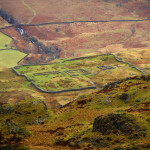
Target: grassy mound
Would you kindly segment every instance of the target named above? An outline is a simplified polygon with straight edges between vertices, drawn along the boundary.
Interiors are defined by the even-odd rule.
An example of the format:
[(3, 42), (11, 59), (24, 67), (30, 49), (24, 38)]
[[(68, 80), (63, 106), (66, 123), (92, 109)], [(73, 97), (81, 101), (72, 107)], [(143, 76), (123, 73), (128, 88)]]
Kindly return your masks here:
[(3, 121), (8, 119), (15, 120), (13, 121), (25, 124), (43, 124), (45, 122), (50, 121), (48, 120), (52, 119), (52, 115), (48, 108), (47, 107), (44, 101), (37, 100), (31, 101), (25, 100), (24, 102), (23, 100), (13, 105), (5, 104), (1, 106), (0, 107), (0, 120)]

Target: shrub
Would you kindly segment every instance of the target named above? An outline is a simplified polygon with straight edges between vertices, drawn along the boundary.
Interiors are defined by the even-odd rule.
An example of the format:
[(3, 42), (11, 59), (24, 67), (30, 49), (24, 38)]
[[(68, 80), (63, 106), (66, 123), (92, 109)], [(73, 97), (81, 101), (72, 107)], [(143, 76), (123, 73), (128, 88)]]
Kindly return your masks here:
[(124, 103), (128, 103), (130, 101), (130, 97), (129, 94), (125, 93), (124, 93), (120, 95), (119, 94), (119, 98), (120, 100), (126, 102)]
[(0, 144), (5, 144), (16, 143), (21, 142), (22, 139), (31, 135), (30, 131), (29, 131), (21, 124), (13, 122), (8, 119), (9, 120), (7, 120), (1, 124), (0, 129)]
[(132, 115), (128, 115), (124, 113), (125, 114), (108, 114), (108, 115), (104, 117), (100, 117), (100, 116), (96, 118), (95, 119), (93, 125), (93, 131), (96, 132), (101, 132), (102, 134), (106, 134), (122, 132), (124, 134), (129, 136), (129, 138), (139, 138), (141, 136), (145, 136), (146, 133), (144, 131), (144, 129), (143, 129), (135, 123), (135, 120), (134, 120)]

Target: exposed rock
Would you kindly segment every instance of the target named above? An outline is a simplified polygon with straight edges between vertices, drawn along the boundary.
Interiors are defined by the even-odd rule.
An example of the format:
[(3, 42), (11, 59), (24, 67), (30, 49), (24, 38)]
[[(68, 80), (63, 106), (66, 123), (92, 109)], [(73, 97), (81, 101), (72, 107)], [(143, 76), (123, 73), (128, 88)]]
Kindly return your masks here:
[(109, 96), (108, 96), (103, 99), (103, 103), (106, 105), (109, 105), (111, 102), (111, 100)]

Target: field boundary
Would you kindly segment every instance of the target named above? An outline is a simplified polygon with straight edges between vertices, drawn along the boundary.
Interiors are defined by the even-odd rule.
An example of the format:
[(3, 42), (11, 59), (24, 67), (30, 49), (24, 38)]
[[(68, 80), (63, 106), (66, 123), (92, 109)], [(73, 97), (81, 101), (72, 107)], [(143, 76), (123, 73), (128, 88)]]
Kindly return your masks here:
[(65, 60), (61, 63), (64, 63), (66, 61), (78, 60), (83, 58), (87, 58), (100, 56), (107, 55), (113, 55), (116, 60), (116, 61), (127, 64), (131, 67), (134, 68), (140, 72), (144, 75), (146, 75), (146, 73), (142, 70), (136, 66), (135, 66), (128, 62), (123, 61), (118, 58), (117, 57), (116, 55), (111, 53), (106, 53), (108, 54), (104, 54), (89, 56), (83, 57), (79, 57), (66, 60)]
[(114, 22), (138, 22), (145, 21), (149, 21), (150, 19), (140, 19), (136, 20), (107, 20), (93, 21), (75, 21), (61, 22), (49, 22), (41, 23), (37, 23), (33, 24), (35, 23), (31, 24), (20, 24), (18, 25), (25, 26), (41, 26), (53, 24), (66, 24), (81, 23), (99, 23)]
[(3, 29), (10, 28), (10, 27), (25, 26), (42, 26), (46, 25), (61, 24), (66, 24), (81, 23), (100, 23), (115, 22), (139, 22), (146, 21), (150, 21), (149, 17), (148, 19), (144, 19), (130, 20), (106, 20), (92, 21), (70, 21), (66, 22), (68, 21), (64, 22), (66, 21), (62, 22), (51, 22), (39, 23), (27, 24), (23, 24), (21, 23), (9, 25), (10, 26), (1, 27), (0, 30)]
[[(14, 38), (10, 36), (2, 31), (0, 31), (1, 33), (12, 39), (15, 45), (17, 50), (19, 51), (19, 49)], [(21, 51), (20, 50), (20, 52), (21, 52)]]
[[(13, 72), (14, 72), (19, 76), (26, 77), (24, 78), (32, 84), (30, 85), (32, 85), (37, 89), (42, 92), (47, 93), (61, 93), (66, 92), (77, 91), (89, 89), (97, 89), (96, 86), (85, 87), (83, 88), (71, 89), (56, 91), (46, 91), (42, 89), (38, 86), (25, 75), (24, 74), (20, 74), (14, 69), (18, 67), (19, 66), (14, 66), (16, 67), (12, 67)], [(136, 69), (138, 71), (143, 75), (146, 75), (144, 74), (146, 73), (137, 67), (132, 65), (131, 63), (120, 60), (113, 54), (110, 53), (108, 54), (95, 55), (91, 56), (83, 57), (79, 57), (71, 59), (70, 59), (60, 62), (63, 63), (66, 61), (77, 60), (85, 58), (95, 57), (100, 56), (106, 55), (107, 56), (112, 55), (115, 59), (116, 61), (127, 64), (131, 67)], [(110, 85), (110, 83), (107, 84), (102, 86), (102, 88), (106, 87)], [(40, 66), (38, 65), (20, 65), (23, 66)], [(118, 82), (118, 80), (111, 83), (113, 85)], [(51, 65), (49, 64), (41, 64), (44, 65)], [(126, 79), (130, 78), (132, 77), (129, 77)], [(53, 64), (55, 63), (50, 63)], [(25, 57), (27, 57), (26, 55)]]
[(20, 74), (12, 67), (13, 72), (14, 72), (19, 76), (25, 77), (27, 81), (29, 81), (31, 84), (32, 85), (37, 89), (42, 92), (47, 93), (59, 93), (68, 92), (77, 91), (89, 89), (96, 89), (96, 87), (94, 86), (81, 88), (71, 89), (56, 91), (46, 91), (37, 86), (34, 82), (29, 79), (26, 75)]
[[(114, 88), (115, 86), (122, 83), (126, 81), (138, 79), (137, 80), (141, 79), (137, 76), (133, 77), (128, 77), (123, 79), (117, 80), (113, 82), (107, 83), (107, 84), (102, 86), (102, 88), (98, 90), (99, 91), (95, 93), (99, 93), (105, 90)], [(63, 109), (65, 107), (68, 106), (74, 102), (75, 102), (76, 99), (70, 102), (65, 105), (62, 106)], [(142, 75), (141, 77), (143, 77)]]
[(0, 49), (0, 51), (9, 50), (13, 50), (20, 51), (17, 49), (10, 48), (8, 49)]
[(19, 65), (19, 63), (27, 57), (30, 55), (25, 53), (23, 53), (27, 55), (25, 56), (16, 63)]

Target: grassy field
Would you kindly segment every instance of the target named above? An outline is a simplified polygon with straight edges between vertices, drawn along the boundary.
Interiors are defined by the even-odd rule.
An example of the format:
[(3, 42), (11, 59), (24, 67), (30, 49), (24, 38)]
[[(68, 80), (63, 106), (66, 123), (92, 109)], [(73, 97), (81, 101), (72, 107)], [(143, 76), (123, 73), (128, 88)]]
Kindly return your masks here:
[(15, 69), (18, 73), (23, 74), (27, 76), (38, 86), (42, 89), (46, 91), (56, 91), (68, 89), (73, 89), (87, 87), (91, 86), (95, 86), (98, 88), (107, 83), (110, 82), (123, 78), (130, 76), (140, 75), (141, 73), (135, 69), (124, 63), (117, 62), (113, 55), (98, 55), (100, 56), (96, 56), (85, 58), (80, 58), (77, 60), (73, 60), (63, 61), (59, 63), (54, 63), (46, 65), (26, 66), (21, 66), (15, 67)]
[(26, 57), (26, 54), (18, 51), (16, 50), (0, 50), (0, 68), (3, 67), (8, 67), (6, 68), (11, 67), (12, 67), (16, 66), (18, 61), (22, 59), (25, 55)]
[(12, 39), (0, 32), (0, 49), (7, 49), (11, 47), (11, 43)]

